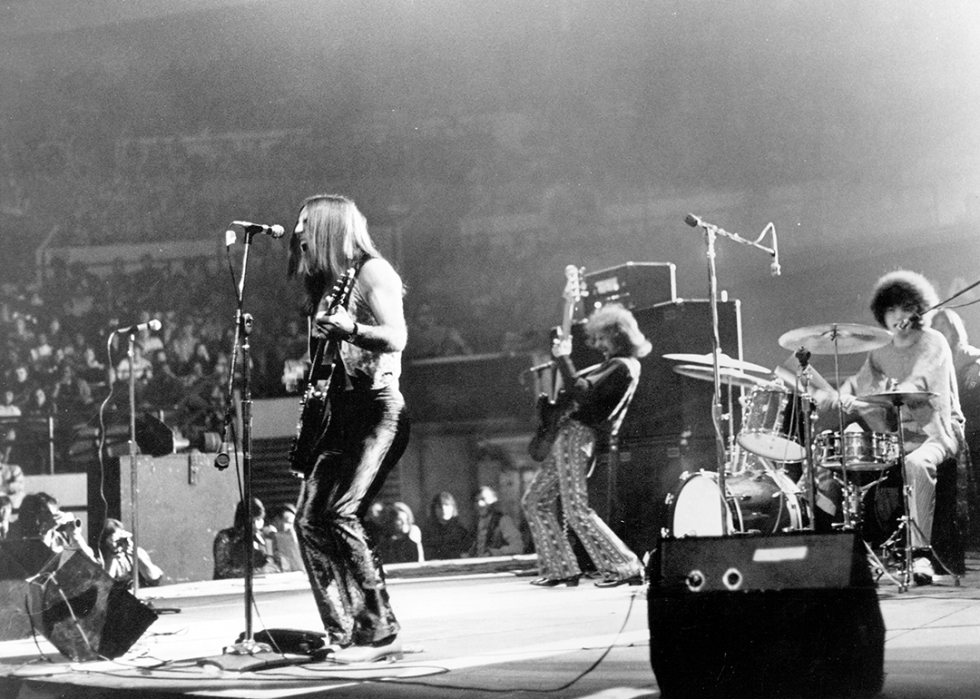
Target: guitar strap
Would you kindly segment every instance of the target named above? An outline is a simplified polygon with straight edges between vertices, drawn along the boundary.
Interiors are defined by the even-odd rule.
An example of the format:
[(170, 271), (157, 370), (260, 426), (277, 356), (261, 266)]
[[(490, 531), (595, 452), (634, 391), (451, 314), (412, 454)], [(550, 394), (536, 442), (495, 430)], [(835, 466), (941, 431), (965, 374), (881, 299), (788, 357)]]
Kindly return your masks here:
[[(623, 362), (629, 372), (631, 379), (630, 384), (614, 410), (611, 412), (612, 420), (608, 440), (608, 468), (613, 470), (618, 467), (619, 441), (619, 433), (629, 406), (634, 396), (638, 384), (637, 365), (635, 361), (629, 361), (623, 358), (617, 357), (615, 359)], [(588, 479), (593, 473), (597, 464), (597, 458), (592, 464), (587, 474)]]

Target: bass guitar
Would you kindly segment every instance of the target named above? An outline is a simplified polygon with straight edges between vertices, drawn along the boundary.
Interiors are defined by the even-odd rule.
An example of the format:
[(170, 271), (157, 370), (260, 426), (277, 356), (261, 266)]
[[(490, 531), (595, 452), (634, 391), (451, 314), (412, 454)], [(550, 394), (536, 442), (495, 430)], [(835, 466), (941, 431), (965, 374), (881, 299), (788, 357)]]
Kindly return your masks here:
[[(551, 394), (543, 393), (538, 397), (537, 408), (539, 421), (536, 433), (528, 445), (528, 453), (536, 462), (544, 461), (548, 456), (566, 417), (574, 411), (575, 404), (566, 391), (560, 389), (560, 375), (556, 370), (554, 374), (553, 390)], [(560, 328), (561, 338), (570, 336), (576, 308), (582, 296), (581, 270), (573, 265), (568, 265), (565, 269), (566, 282), (562, 295), (564, 299), (564, 307), (562, 321)]]
[[(316, 340), (307, 379), (306, 387), (300, 403), (300, 413), (295, 435), (288, 458), (291, 473), (304, 480), (309, 477), (316, 460), (316, 444), (330, 416), (329, 398), (336, 378), (340, 340), (323, 337)], [(352, 291), (357, 272), (356, 267), (350, 267), (332, 288), (326, 305), (330, 313), (340, 307), (346, 307)]]

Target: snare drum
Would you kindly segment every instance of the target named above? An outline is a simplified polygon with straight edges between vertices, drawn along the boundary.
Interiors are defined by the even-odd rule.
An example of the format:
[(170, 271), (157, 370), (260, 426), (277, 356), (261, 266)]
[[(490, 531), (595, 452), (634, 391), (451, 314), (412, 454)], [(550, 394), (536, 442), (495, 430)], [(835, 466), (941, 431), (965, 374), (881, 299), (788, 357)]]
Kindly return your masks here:
[(716, 473), (701, 471), (683, 476), (680, 485), (666, 498), (668, 527), (662, 532), (664, 536), (680, 538), (691, 536), (723, 536), (722, 517), (727, 519), (727, 532), (774, 534), (783, 531), (803, 529), (804, 516), (795, 485), (780, 473), (747, 472), (725, 476), (728, 497), (722, 498)]
[(890, 433), (858, 432), (844, 432), (843, 447), (842, 451), (840, 432), (826, 431), (817, 436), (815, 447), (818, 463), (826, 468), (841, 469), (843, 452), (843, 465), (849, 470), (858, 471), (870, 471), (886, 469), (896, 464), (899, 458), (898, 434)]
[(781, 388), (756, 387), (744, 401), (743, 410), (743, 425), (737, 440), (740, 446), (760, 456), (779, 462), (794, 462), (804, 460), (806, 456), (804, 427), (807, 414), (802, 399), (793, 393)]

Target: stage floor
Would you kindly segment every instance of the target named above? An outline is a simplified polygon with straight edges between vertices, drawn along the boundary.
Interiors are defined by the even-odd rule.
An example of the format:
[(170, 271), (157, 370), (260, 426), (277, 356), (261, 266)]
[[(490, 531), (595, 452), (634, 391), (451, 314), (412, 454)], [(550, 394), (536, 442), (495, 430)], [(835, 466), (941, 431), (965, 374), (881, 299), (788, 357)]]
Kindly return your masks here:
[[(176, 695), (270, 699), (277, 697), (528, 697), (540, 695), (618, 699), (660, 696), (650, 664), (646, 591), (642, 586), (598, 589), (585, 579), (578, 588), (542, 589), (528, 585), (535, 564), (532, 556), (459, 565), (392, 566), (389, 572), (391, 601), (403, 627), (404, 660), (349, 667), (309, 662), (255, 671), (223, 670), (223, 650), (243, 632), (245, 619), (243, 581), (209, 581), (142, 590), (139, 595), (160, 609), (177, 608), (180, 613), (162, 614), (126, 655), (112, 661), (71, 663), (43, 638), (0, 642), (0, 698), (21, 699), (56, 697), (155, 697)], [(891, 699), (973, 699), (980, 691), (980, 559), (970, 556), (967, 575), (955, 587), (952, 578), (902, 592), (885, 578), (879, 584), (879, 602), (886, 626), (884, 698)], [(305, 578), (291, 573), (255, 579), (254, 632), (266, 628), (321, 629)]]

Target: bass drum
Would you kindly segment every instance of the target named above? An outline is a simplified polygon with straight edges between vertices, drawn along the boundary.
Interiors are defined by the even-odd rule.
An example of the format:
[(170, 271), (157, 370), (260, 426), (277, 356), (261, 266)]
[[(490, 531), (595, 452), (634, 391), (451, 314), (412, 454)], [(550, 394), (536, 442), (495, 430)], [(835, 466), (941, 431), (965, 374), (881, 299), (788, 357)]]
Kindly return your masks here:
[(701, 471), (683, 476), (679, 485), (666, 499), (668, 525), (661, 533), (666, 537), (682, 538), (692, 536), (720, 536), (724, 534), (723, 521), (727, 526), (727, 532), (770, 534), (803, 529), (806, 523), (805, 513), (798, 497), (798, 490), (789, 478), (777, 472), (748, 471), (725, 476), (727, 496), (723, 498), (714, 472)]

